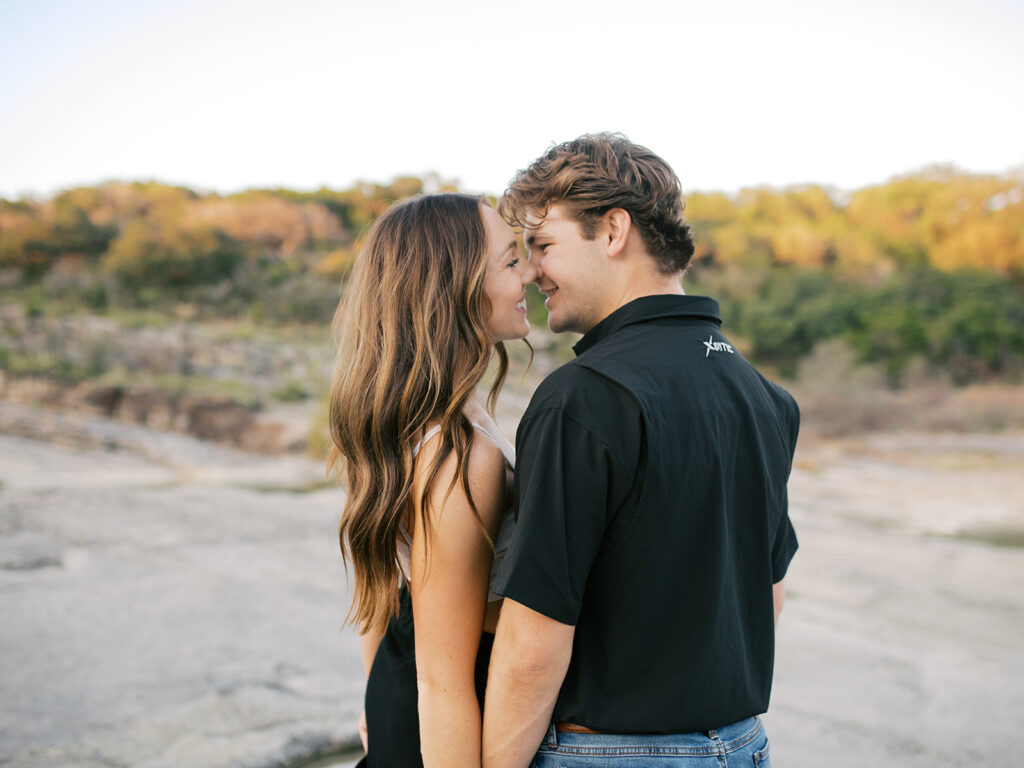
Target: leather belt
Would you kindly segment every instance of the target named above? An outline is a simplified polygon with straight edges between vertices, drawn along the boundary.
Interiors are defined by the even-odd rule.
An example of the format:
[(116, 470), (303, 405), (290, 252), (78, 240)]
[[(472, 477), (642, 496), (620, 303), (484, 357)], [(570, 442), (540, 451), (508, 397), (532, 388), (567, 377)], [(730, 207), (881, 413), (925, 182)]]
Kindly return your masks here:
[(602, 734), (603, 732), (591, 729), (587, 727), (571, 723), (555, 723), (555, 730), (558, 732), (578, 733), (587, 734)]

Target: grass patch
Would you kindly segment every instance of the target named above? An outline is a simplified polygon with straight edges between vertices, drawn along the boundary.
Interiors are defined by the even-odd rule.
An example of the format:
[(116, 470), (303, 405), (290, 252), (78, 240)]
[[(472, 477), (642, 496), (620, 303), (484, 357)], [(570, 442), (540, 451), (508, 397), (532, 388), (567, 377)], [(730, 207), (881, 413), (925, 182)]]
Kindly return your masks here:
[(994, 526), (962, 531), (953, 535), (952, 538), (986, 544), (1002, 548), (1024, 548), (1024, 529)]
[(290, 380), (271, 390), (269, 395), (274, 399), (283, 403), (288, 403), (301, 402), (310, 398), (311, 394), (304, 385), (294, 380)]

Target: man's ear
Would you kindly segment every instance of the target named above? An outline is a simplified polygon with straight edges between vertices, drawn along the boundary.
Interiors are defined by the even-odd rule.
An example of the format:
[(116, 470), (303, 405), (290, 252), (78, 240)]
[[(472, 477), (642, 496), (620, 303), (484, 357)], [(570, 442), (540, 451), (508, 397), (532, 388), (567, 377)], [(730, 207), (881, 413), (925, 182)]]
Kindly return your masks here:
[(606, 238), (609, 257), (616, 258), (621, 254), (627, 243), (631, 229), (631, 216), (627, 211), (621, 208), (612, 208), (604, 214), (605, 225), (603, 234)]

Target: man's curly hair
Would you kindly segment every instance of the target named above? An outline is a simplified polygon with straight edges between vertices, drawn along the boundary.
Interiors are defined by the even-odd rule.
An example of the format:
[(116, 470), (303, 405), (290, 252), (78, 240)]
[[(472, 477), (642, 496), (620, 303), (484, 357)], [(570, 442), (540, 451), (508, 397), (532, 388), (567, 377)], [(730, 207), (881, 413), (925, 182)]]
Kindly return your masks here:
[(543, 218), (554, 203), (566, 206), (579, 223), (583, 237), (594, 239), (599, 218), (612, 208), (622, 208), (630, 214), (633, 224), (639, 231), (646, 247), (664, 274), (676, 274), (686, 270), (694, 252), (692, 232), (683, 215), (685, 205), (678, 177), (665, 161), (647, 148), (630, 142), (624, 135), (615, 133), (586, 134), (552, 147), (528, 167), (516, 173), (499, 203), (498, 210), (511, 225), (525, 228), (527, 216)]

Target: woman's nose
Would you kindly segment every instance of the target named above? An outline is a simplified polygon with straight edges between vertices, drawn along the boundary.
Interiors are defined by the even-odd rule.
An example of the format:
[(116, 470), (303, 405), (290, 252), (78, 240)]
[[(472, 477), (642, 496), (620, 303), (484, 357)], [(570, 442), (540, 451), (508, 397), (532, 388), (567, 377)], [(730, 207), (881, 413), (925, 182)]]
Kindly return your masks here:
[(523, 283), (526, 284), (536, 282), (541, 278), (542, 274), (539, 264), (533, 261), (526, 261), (526, 267), (522, 274)]

